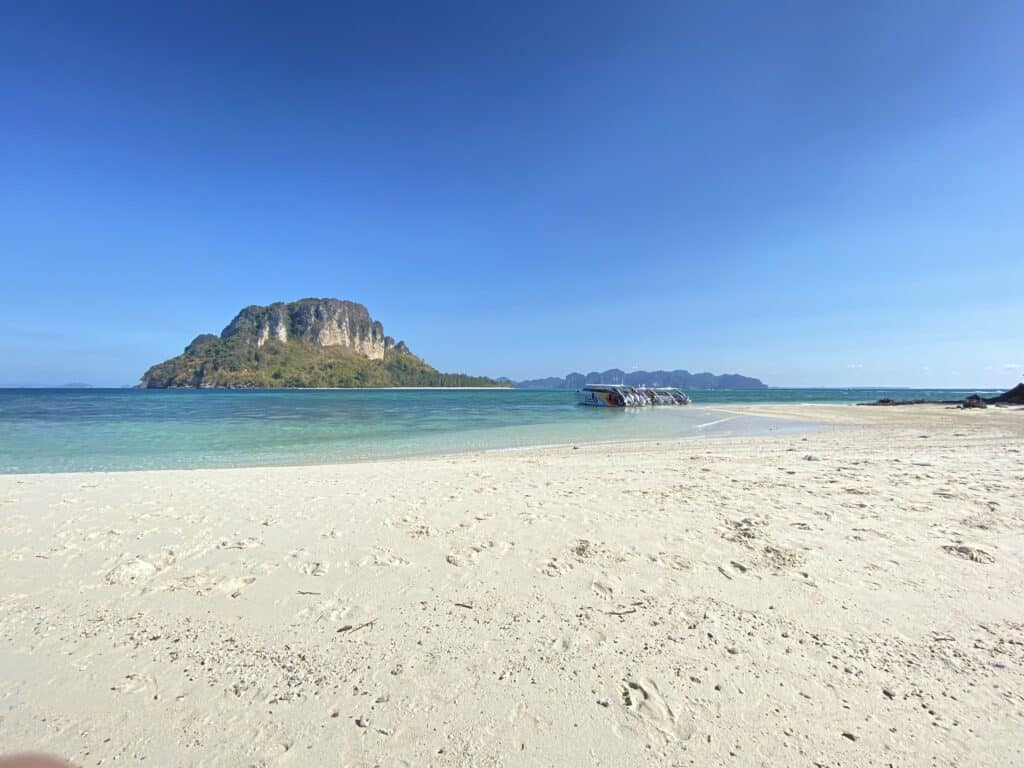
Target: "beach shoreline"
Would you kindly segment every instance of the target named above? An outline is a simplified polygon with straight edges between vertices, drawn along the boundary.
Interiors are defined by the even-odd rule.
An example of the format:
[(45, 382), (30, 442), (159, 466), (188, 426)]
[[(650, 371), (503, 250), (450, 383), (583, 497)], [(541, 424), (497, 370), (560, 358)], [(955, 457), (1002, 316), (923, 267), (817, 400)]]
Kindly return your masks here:
[[(557, 442), (465, 449), (434, 452), (430, 451), (375, 457), (329, 458), (316, 462), (298, 460), (294, 463), (278, 463), (198, 466), (194, 467), (166, 467), (27, 472), (0, 472), (0, 477), (17, 477), (135, 473), (140, 472), (185, 472), (290, 469), (343, 466), (353, 464), (389, 464), (397, 462), (440, 460), (445, 461), (498, 454), (571, 449), (577, 450), (582, 446), (601, 448), (628, 446), (643, 449), (666, 444), (708, 439), (709, 433), (696, 432), (680, 436), (615, 438), (585, 438)], [(760, 412), (754, 407), (739, 406), (731, 407), (714, 405), (693, 407), (687, 410), (771, 419), (780, 422), (766, 430), (734, 435), (709, 435), (726, 439), (772, 436), (779, 426), (792, 433), (832, 429), (835, 425), (826, 420), (804, 418), (798, 415), (780, 415), (769, 412)], [(725, 418), (694, 425), (697, 430), (723, 422)], [(845, 405), (807, 404), (807, 408), (826, 407), (845, 408)], [(775, 408), (774, 404), (758, 406), (767, 409)]]
[[(562, 441), (478, 448), (469, 447), (459, 450), (423, 450), (393, 455), (357, 457), (327, 457), (320, 461), (298, 459), (292, 462), (245, 463), (202, 466), (167, 467), (163, 466), (76, 470), (51, 470), (36, 472), (0, 472), (0, 477), (18, 477), (68, 475), (112, 474), (142, 472), (174, 472), (291, 469), (340, 466), (352, 464), (384, 464), (422, 460), (450, 460), (492, 455), (587, 447), (606, 448), (629, 446), (642, 450), (655, 446), (677, 443), (684, 445), (691, 441), (719, 437), (723, 439), (740, 439), (772, 436), (779, 432), (800, 433), (841, 428), (845, 426), (873, 424), (899, 425), (923, 413), (933, 417), (945, 411), (958, 410), (955, 406), (937, 403), (891, 406), (881, 413), (858, 407), (858, 403), (772, 403), (691, 405), (687, 410), (741, 417), (772, 419), (778, 422), (766, 429), (755, 429), (746, 433), (717, 435), (696, 431), (690, 434), (649, 437), (608, 438), (592, 436)], [(713, 419), (693, 426), (697, 431), (721, 423), (727, 419)], [(999, 411), (1024, 413), (1024, 408), (1017, 406), (1003, 406)]]
[[(1024, 629), (1018, 616), (1024, 593), (1024, 413), (1010, 409), (967, 411), (929, 407), (770, 406), (768, 415), (828, 425), (808, 432), (552, 446), (305, 466), (1, 475), (0, 678), (6, 682), (0, 712), (0, 751), (46, 748), (87, 766), (142, 758), (159, 765), (423, 764), (436, 765), (810, 764), (1015, 765), (1022, 760)], [(728, 408), (752, 415), (759, 405)]]

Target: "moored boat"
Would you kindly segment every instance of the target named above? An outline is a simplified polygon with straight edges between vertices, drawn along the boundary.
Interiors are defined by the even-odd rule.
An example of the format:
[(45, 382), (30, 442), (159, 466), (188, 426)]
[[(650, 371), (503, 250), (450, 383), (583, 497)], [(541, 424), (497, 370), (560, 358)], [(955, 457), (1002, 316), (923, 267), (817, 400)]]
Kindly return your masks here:
[(577, 401), (581, 405), (600, 407), (623, 407), (640, 405), (640, 398), (632, 387), (617, 385), (591, 384), (593, 385), (586, 385), (577, 391)]
[(639, 390), (649, 399), (650, 404), (655, 405), (689, 405), (691, 402), (690, 398), (683, 392), (677, 388), (671, 387), (656, 387), (658, 388), (643, 389)]
[(602, 384), (588, 384), (577, 391), (577, 400), (580, 405), (600, 407), (634, 407), (672, 405), (690, 405), (690, 398), (679, 389), (670, 387), (648, 388), (637, 388), (626, 385)]

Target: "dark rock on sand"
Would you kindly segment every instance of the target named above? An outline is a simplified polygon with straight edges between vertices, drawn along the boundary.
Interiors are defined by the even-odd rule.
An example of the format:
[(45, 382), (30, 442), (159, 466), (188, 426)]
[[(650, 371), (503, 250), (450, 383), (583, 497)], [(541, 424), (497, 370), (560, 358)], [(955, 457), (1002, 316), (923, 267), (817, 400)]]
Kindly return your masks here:
[(922, 399), (906, 400), (895, 400), (891, 398), (883, 398), (871, 403), (858, 403), (858, 405), (883, 406), (915, 405), (920, 404), (924, 404), (930, 402), (936, 402)]
[(992, 398), (983, 398), (977, 394), (970, 395), (961, 401), (916, 399), (910, 400), (895, 400), (891, 398), (882, 398), (872, 403), (858, 403), (858, 405), (887, 406), (931, 404), (958, 405), (962, 408), (985, 408), (988, 404), (1001, 405), (1024, 405), (1024, 382), (1005, 392)]
[(1024, 383), (1020, 383), (1011, 389), (998, 396), (988, 399), (988, 403), (993, 404), (1001, 404), (1024, 405)]

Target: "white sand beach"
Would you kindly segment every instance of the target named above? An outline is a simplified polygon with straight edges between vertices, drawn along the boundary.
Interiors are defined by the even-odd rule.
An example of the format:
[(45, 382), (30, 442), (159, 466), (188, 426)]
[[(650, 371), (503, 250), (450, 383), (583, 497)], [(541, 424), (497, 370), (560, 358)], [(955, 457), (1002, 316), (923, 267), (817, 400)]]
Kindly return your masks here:
[(833, 424), (827, 431), (754, 438), (720, 438), (555, 448), (315, 467), (0, 476), (0, 752), (42, 748), (82, 765), (229, 766), (1018, 766), (1024, 764), (1024, 411), (1007, 409), (788, 407), (769, 412)]

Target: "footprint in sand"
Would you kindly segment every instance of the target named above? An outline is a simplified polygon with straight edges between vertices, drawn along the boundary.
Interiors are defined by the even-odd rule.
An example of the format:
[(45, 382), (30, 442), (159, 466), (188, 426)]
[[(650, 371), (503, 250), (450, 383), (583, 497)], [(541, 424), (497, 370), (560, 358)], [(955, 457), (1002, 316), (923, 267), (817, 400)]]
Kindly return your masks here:
[(263, 541), (255, 537), (247, 537), (247, 538), (230, 541), (226, 539), (222, 539), (217, 545), (217, 549), (236, 549), (243, 550), (263, 546)]
[(798, 550), (772, 545), (765, 545), (763, 552), (763, 559), (766, 565), (770, 568), (777, 571), (797, 568), (803, 566), (807, 559), (806, 554)]
[(216, 587), (217, 589), (233, 598), (239, 597), (244, 589), (256, 581), (255, 577), (249, 576), (247, 577), (240, 577), (225, 579), (217, 582)]
[(619, 588), (618, 582), (610, 577), (606, 573), (594, 579), (591, 586), (592, 592), (598, 597), (605, 600), (612, 600)]
[(359, 561), (359, 566), (375, 566), (382, 567), (407, 566), (410, 564), (408, 560), (394, 554), (387, 550), (379, 550)]
[(174, 550), (167, 549), (163, 551), (149, 554), (145, 558), (128, 555), (123, 555), (119, 562), (104, 575), (104, 580), (109, 584), (129, 584), (146, 582), (162, 571), (174, 564), (176, 560), (176, 554)]
[(239, 597), (244, 589), (256, 581), (256, 576), (219, 577), (208, 571), (202, 571), (183, 576), (168, 584), (166, 588), (172, 590), (184, 589), (204, 597), (215, 591), (229, 595), (234, 598)]
[(554, 652), (564, 655), (569, 655), (584, 652), (607, 641), (606, 633), (593, 629), (580, 629), (565, 634), (550, 642), (550, 647)]
[(540, 570), (544, 575), (551, 577), (559, 577), (568, 573), (573, 569), (573, 565), (569, 562), (565, 560), (561, 560), (557, 557), (553, 557), (542, 566)]
[(621, 703), (629, 715), (642, 723), (649, 732), (658, 734), (666, 741), (688, 740), (692, 735), (693, 727), (688, 723), (680, 724), (678, 715), (669, 704), (654, 681), (643, 677), (633, 679), (623, 679), (619, 689)]
[(358, 624), (366, 619), (358, 617), (358, 621), (352, 621), (353, 607), (346, 602), (335, 598), (324, 598), (308, 605), (298, 611), (296, 615), (298, 619), (317, 621), (326, 620), (330, 622), (339, 624), (344, 620), (348, 619), (350, 624)]
[(681, 571), (691, 569), (691, 562), (681, 555), (673, 553), (664, 552), (660, 552), (649, 556), (650, 561), (660, 566), (673, 570)]
[(992, 564), (996, 562), (995, 557), (981, 548), (974, 547), (961, 544), (950, 544), (942, 547), (947, 553), (979, 564)]
[(446, 556), (446, 561), (453, 566), (460, 567), (476, 564), (479, 560), (481, 554), (488, 551), (492, 551), (496, 554), (502, 554), (510, 550), (514, 544), (510, 543), (502, 543), (499, 545), (496, 541), (492, 540), (473, 544), (460, 551), (455, 551)]
[(748, 544), (761, 536), (765, 525), (764, 521), (748, 518), (744, 518), (740, 520), (728, 520), (724, 525), (724, 530), (721, 534), (722, 538), (737, 543), (744, 544)]
[(422, 517), (407, 515), (399, 519), (389, 519), (384, 521), (384, 526), (390, 528), (395, 527), (404, 529), (409, 536), (414, 539), (427, 538), (435, 536), (439, 534), (438, 530), (426, 522)]
[[(970, 517), (961, 520), (961, 524), (971, 528), (982, 530), (998, 530), (1005, 525), (999, 516), (995, 514), (978, 513)], [(989, 507), (994, 513), (997, 507)]]
[(108, 584), (126, 584), (139, 583), (147, 581), (157, 574), (158, 570), (154, 564), (146, 560), (135, 558), (119, 563), (107, 572), (104, 578)]
[(579, 539), (570, 549), (571, 555), (581, 561), (587, 561), (599, 556), (608, 556), (608, 551), (604, 544), (599, 542), (594, 542), (584, 539)]
[(142, 693), (151, 691), (156, 692), (158, 688), (155, 676), (151, 674), (134, 674), (126, 674), (123, 682), (117, 685), (111, 687), (111, 690), (122, 693)]
[(496, 515), (490, 511), (482, 511), (472, 514), (472, 516), (462, 521), (455, 526), (448, 529), (445, 533), (450, 534), (467, 531), (477, 526), (481, 523), (491, 519)]

